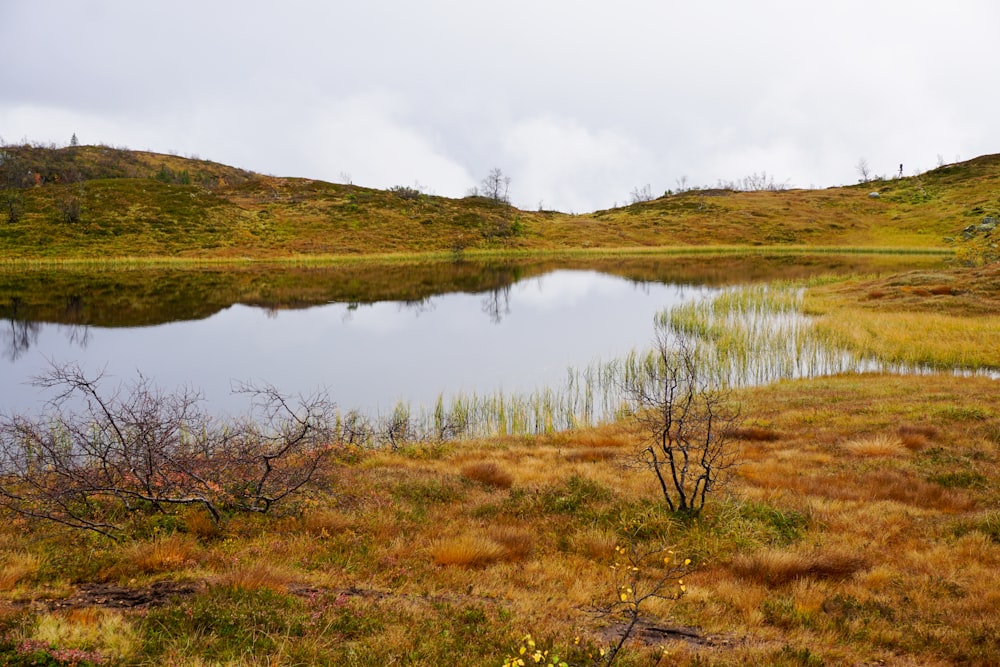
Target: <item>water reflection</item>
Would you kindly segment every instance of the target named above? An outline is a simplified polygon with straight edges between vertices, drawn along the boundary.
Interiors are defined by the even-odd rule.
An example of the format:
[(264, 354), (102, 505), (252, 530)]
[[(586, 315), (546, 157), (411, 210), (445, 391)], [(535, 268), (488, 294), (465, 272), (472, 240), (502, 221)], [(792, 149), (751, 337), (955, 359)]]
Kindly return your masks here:
[(204, 391), (213, 407), (227, 405), (231, 381), (263, 380), (291, 393), (325, 387), (344, 408), (369, 409), (390, 406), (401, 399), (427, 405), (441, 393), (529, 390), (563, 381), (568, 366), (584, 367), (597, 358), (609, 359), (650, 343), (654, 312), (705, 293), (714, 285), (769, 278), (786, 279), (828, 272), (897, 271), (941, 262), (934, 258), (749, 257), (611, 259), (568, 270), (554, 263), (403, 265), (360, 265), (286, 268), (273, 271), (239, 266), (200, 270), (141, 270), (105, 273), (46, 270), (0, 273), (0, 340), (4, 361), (0, 362), (0, 411), (34, 409), (41, 398), (24, 384), (53, 362), (77, 362), (130, 380), (139, 370), (165, 389), (189, 384)]
[(19, 347), (19, 357), (8, 360), (0, 377), (0, 410), (31, 410), (43, 398), (24, 386), (27, 381), (45, 371), (49, 362), (78, 362), (91, 371), (104, 368), (119, 379), (131, 379), (138, 370), (165, 389), (190, 385), (203, 390), (211, 406), (242, 407), (228, 395), (232, 382), (263, 380), (291, 393), (325, 387), (342, 407), (379, 411), (402, 399), (417, 405), (431, 405), (441, 393), (528, 390), (563, 380), (568, 366), (585, 366), (596, 358), (611, 358), (650, 341), (655, 311), (707, 291), (703, 288), (640, 283), (589, 271), (559, 271), (479, 293), (453, 293), (418, 299), (369, 303), (341, 302), (301, 309), (266, 309), (235, 304), (205, 319), (141, 327), (104, 327), (30, 323), (31, 339)]
[(492, 290), (484, 296), (481, 302), (481, 308), (482, 312), (488, 315), (491, 321), (495, 324), (500, 324), (504, 316), (510, 314), (510, 286)]

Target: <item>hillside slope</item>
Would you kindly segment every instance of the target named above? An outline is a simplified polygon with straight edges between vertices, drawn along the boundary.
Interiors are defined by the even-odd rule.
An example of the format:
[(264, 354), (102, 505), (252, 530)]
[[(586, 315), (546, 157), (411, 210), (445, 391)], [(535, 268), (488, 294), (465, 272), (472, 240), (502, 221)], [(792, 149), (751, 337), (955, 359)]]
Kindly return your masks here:
[(266, 176), (206, 161), (97, 146), (80, 146), (55, 149), (10, 146), (0, 149), (0, 256), (7, 258), (52, 258), (150, 256), (185, 257), (276, 257), (313, 254), (340, 255), (503, 248), (508, 249), (625, 248), (663, 246), (822, 246), (908, 248), (942, 248), (967, 225), (1000, 214), (1000, 155), (985, 156), (913, 177), (829, 189), (768, 192), (694, 190), (620, 208), (580, 215), (518, 210), (478, 196), (452, 200), (401, 188), (385, 191), (306, 179)]

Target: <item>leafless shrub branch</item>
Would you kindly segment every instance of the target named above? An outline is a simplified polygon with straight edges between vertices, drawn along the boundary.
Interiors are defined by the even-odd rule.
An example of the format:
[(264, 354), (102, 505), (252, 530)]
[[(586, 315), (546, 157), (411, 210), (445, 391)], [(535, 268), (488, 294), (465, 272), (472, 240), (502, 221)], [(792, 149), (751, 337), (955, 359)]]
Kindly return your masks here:
[(104, 374), (88, 377), (77, 365), (55, 365), (34, 384), (55, 391), (42, 417), (0, 416), (0, 506), (23, 515), (116, 537), (129, 517), (148, 512), (168, 513), (182, 505), (202, 505), (218, 523), (225, 511), (267, 512), (273, 504), (302, 489), (330, 459), (336, 447), (332, 404), (323, 394), (300, 398), (294, 403), (271, 386), (244, 386), (239, 390), (252, 396), (253, 408), (247, 416), (231, 421), (214, 420), (201, 409), (202, 395), (188, 388), (164, 394), (145, 377), (109, 392), (103, 390)]

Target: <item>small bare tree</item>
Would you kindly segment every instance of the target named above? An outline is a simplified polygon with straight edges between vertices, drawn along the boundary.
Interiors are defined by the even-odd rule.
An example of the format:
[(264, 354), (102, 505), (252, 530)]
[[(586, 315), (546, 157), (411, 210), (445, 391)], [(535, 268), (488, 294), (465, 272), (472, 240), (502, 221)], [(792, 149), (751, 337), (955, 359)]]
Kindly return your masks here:
[(190, 389), (164, 394), (142, 377), (132, 384), (107, 393), (101, 386), (103, 376), (89, 377), (76, 365), (53, 366), (35, 385), (57, 391), (42, 418), (0, 417), (0, 507), (28, 516), (117, 538), (129, 517), (152, 512), (167, 513), (178, 506), (203, 506), (217, 523), (225, 510), (264, 512), (308, 483), (333, 454), (332, 405), (322, 396), (307, 397), (294, 405), (272, 387), (243, 387), (253, 398), (254, 408), (245, 418), (225, 423), (211, 418), (200, 409), (201, 396)]
[(656, 600), (677, 600), (685, 594), (686, 586), (683, 579), (691, 570), (691, 559), (681, 559), (670, 549), (659, 547), (647, 548), (641, 547), (636, 534), (641, 527), (635, 526), (628, 533), (627, 545), (616, 545), (615, 563), (612, 567), (616, 597), (613, 602), (601, 610), (608, 617), (619, 620), (618, 639), (593, 663), (595, 667), (611, 667), (628, 640), (636, 635), (644, 621), (643, 617), (647, 603)]
[(505, 175), (499, 167), (494, 167), (482, 181), (480, 189), (478, 191), (481, 195), (499, 204), (510, 204), (509, 189), (511, 181), (510, 177)]
[(702, 510), (708, 495), (723, 483), (736, 464), (738, 449), (730, 434), (740, 419), (738, 407), (733, 404), (729, 390), (709, 383), (694, 341), (682, 339), (672, 340), (666, 326), (660, 323), (657, 329), (655, 348), (638, 368), (628, 374), (624, 389), (632, 407), (635, 421), (644, 436), (644, 444), (639, 453), (639, 464), (653, 472), (670, 511), (697, 514)]
[(871, 169), (867, 160), (863, 157), (861, 157), (855, 167), (858, 174), (860, 183), (869, 183), (872, 179)]
[(634, 187), (630, 194), (630, 204), (634, 205), (634, 204), (652, 201), (654, 197), (651, 190), (651, 186), (647, 184), (641, 187), (638, 186)]

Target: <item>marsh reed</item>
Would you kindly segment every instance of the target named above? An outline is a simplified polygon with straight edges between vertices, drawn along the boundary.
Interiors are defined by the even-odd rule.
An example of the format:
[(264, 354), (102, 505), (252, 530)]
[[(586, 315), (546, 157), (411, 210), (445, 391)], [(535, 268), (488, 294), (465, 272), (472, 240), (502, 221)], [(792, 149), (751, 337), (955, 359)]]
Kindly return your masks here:
[[(849, 349), (803, 312), (804, 288), (795, 284), (772, 284), (730, 288), (660, 311), (654, 318), (654, 334), (669, 342), (682, 340), (693, 346), (703, 377), (710, 384), (734, 389), (767, 384), (784, 379), (807, 378), (851, 372), (931, 373), (930, 367), (893, 363)], [(530, 392), (505, 392), (441, 395), (433, 409), (413, 408), (407, 404), (397, 405), (389, 415), (375, 416), (368, 429), (373, 443), (396, 442), (379, 434), (391, 433), (400, 413), (408, 416), (405, 432), (414, 440), (534, 435), (596, 425), (618, 419), (631, 411), (624, 387), (657, 376), (658, 357), (653, 349), (633, 350), (621, 359), (597, 360), (583, 367), (569, 368), (561, 386), (540, 388)], [(956, 369), (967, 374), (978, 371)]]

